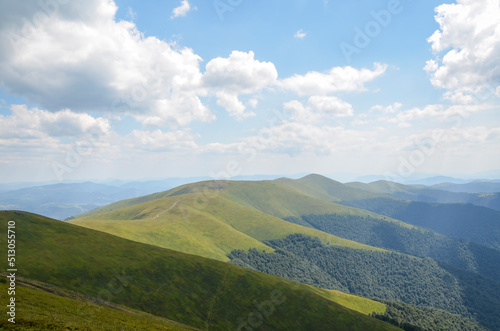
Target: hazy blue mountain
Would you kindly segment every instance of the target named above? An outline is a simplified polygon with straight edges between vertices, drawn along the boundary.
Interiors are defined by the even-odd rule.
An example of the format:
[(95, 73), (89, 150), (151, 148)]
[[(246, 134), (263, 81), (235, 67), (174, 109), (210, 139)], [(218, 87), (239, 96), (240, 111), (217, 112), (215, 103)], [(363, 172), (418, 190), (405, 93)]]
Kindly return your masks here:
[(464, 179), (445, 176), (431, 176), (433, 177), (429, 177), (418, 179), (413, 179), (406, 181), (405, 180), (405, 184), (409, 184), (432, 185), (443, 183), (447, 183), (462, 184), (470, 182), (472, 180), (468, 180)]
[(91, 210), (110, 203), (121, 200), (139, 196), (141, 192), (133, 188), (122, 188), (90, 182), (83, 182), (85, 183), (58, 184), (38, 186), (26, 188), (0, 193), (0, 209), (5, 210), (23, 210), (58, 219), (62, 219)]
[(490, 181), (474, 181), (469, 183), (461, 184), (444, 183), (433, 185), (432, 187), (437, 189), (444, 190), (452, 192), (480, 193), (493, 193), (500, 192), (500, 181), (494, 180)]
[[(454, 185), (451, 187), (471, 187), (475, 183), (466, 184), (442, 184), (435, 186), (413, 185), (408, 185), (386, 181), (378, 181), (367, 184), (358, 182), (347, 183), (346, 185), (355, 188), (364, 190), (375, 193), (384, 194), (396, 198), (414, 201), (436, 203), (469, 203), (474, 205), (487, 207), (495, 210), (500, 211), (500, 193), (469, 193), (456, 191), (456, 192), (445, 190), (450, 185)], [(500, 184), (479, 182), (475, 184), (478, 189), (488, 187), (493, 188), (496, 184), (500, 191)], [(437, 189), (441, 187), (445, 189)]]
[(500, 250), (500, 212), (489, 208), (467, 204), (445, 204), (429, 203), (387, 198), (376, 198), (374, 199), (367, 199), (347, 201), (341, 201), (340, 203), (345, 205), (368, 210), (376, 213), (394, 218), (410, 224), (419, 226), (431, 229), (439, 233), (455, 238), (468, 240), (495, 249)]

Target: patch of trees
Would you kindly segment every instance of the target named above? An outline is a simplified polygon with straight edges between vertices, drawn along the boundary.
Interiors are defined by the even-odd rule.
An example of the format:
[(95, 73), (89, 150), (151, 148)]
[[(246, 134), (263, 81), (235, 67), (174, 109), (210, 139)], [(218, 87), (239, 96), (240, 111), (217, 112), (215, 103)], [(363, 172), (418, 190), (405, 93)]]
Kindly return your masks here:
[(295, 234), (279, 240), (266, 241), (265, 243), (277, 250), (272, 253), (260, 252), (252, 248), (248, 253), (241, 251), (234, 251), (228, 256), (235, 264), (248, 265), (256, 270), (298, 281), (319, 287), (338, 290), (366, 297), (407, 303), (412, 305), (434, 307), (467, 317), (475, 317), (484, 325), (494, 330), (500, 330), (500, 283), (471, 272), (464, 271), (428, 258), (419, 258), (395, 252), (380, 252), (325, 245), (317, 238), (312, 238), (299, 234)]
[(393, 302), (385, 300), (379, 300), (388, 306), (385, 314), (379, 314), (373, 313), (372, 316), (397, 326), (407, 331), (417, 331), (438, 330), (443, 331), (447, 330), (451, 331), (462, 330), (486, 331), (487, 329), (481, 326), (473, 320), (459, 315), (453, 314), (443, 310), (429, 307), (421, 307), (407, 304), (400, 302)]
[(485, 207), (477, 206), (470, 204), (442, 204), (418, 202), (384, 198), (370, 199), (339, 202), (342, 204), (367, 210), (403, 221), (410, 224), (425, 227), (450, 237), (468, 240), (500, 251), (500, 212)]
[(420, 257), (430, 257), (438, 261), (444, 262), (458, 268), (477, 273), (495, 280), (500, 281), (500, 251), (479, 245), (473, 242), (451, 238), (423, 228), (408, 228), (394, 222), (381, 220), (370, 216), (364, 216), (345, 214), (324, 214), (322, 215), (305, 215), (300, 218), (296, 217), (285, 218), (288, 222), (304, 225), (347, 239), (373, 246), (393, 250)]

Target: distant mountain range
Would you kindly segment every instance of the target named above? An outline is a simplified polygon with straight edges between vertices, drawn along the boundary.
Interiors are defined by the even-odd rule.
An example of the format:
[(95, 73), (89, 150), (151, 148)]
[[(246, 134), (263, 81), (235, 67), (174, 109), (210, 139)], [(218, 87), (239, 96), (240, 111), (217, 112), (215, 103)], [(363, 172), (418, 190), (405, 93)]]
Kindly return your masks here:
[[(53, 323), (53, 329), (70, 327), (84, 328), (90, 322), (75, 313), (83, 300), (99, 308), (104, 329), (109, 329), (111, 315), (122, 320), (121, 328), (128, 328), (135, 323), (145, 329), (286, 330), (331, 330), (333, 325), (340, 330), (500, 330), (500, 212), (498, 208), (498, 194), (453, 192), (442, 189), (450, 184), (437, 186), (407, 185), (384, 181), (341, 183), (323, 176), (311, 174), (297, 179), (279, 178), (269, 180), (208, 180), (180, 185), (157, 193), (125, 199), (119, 197), (140, 193), (131, 185), (121, 183), (117, 186), (92, 183), (64, 184), (18, 190), (17, 204), (35, 201), (48, 205), (55, 201), (62, 206), (85, 200), (90, 205), (104, 205), (62, 222), (23, 211), (0, 211), (1, 235), (6, 235), (7, 223), (14, 220), (18, 234), (19, 259), (23, 264), (22, 282), (29, 290), (19, 292), (30, 304), (31, 315), (21, 323)], [(63, 312), (64, 319), (54, 319), (40, 313), (46, 309)], [(144, 187), (153, 188), (167, 183), (147, 182)], [(473, 184), (491, 188), (491, 182)], [(106, 205), (106, 199), (120, 200)], [(5, 246), (0, 248), (0, 254), (6, 254)], [(138, 316), (128, 313), (138, 309)]]
[[(191, 178), (173, 178), (161, 180), (137, 181), (128, 181), (114, 180), (101, 183), (92, 182), (70, 183), (61, 183), (41, 185), (34, 183), (24, 183), (0, 184), (0, 210), (18, 209), (32, 212), (60, 220), (92, 210), (120, 200), (138, 197), (167, 190), (181, 185), (211, 179), (207, 177), (193, 177)], [(500, 180), (480, 180), (468, 181), (444, 176), (425, 178), (417, 184), (412, 185), (389, 182), (381, 180), (375, 181), (379, 176), (370, 176), (370, 178), (375, 180), (364, 186), (364, 181), (347, 183), (352, 187), (413, 201), (447, 203), (470, 203), (499, 210), (500, 206)], [(273, 180), (283, 176), (273, 175), (256, 175), (252, 176), (238, 176), (232, 180)], [(421, 185), (422, 182), (430, 183), (431, 186)], [(303, 177), (300, 173), (291, 178)], [(482, 193), (497, 193), (492, 195), (486, 195)]]
[[(296, 180), (285, 178), (263, 181), (207, 181), (183, 185), (164, 192), (118, 202), (78, 216), (71, 223), (116, 235), (132, 240), (232, 263), (255, 270), (273, 274), (320, 287), (378, 299), (401, 301), (411, 305), (425, 305), (467, 317), (475, 316), (484, 325), (495, 330), (500, 329), (500, 317), (495, 317), (500, 305), (500, 241), (500, 212), (471, 204), (446, 204), (409, 201), (383, 194), (392, 183), (376, 183), (362, 190), (357, 183), (343, 184), (319, 175), (309, 175)], [(394, 191), (410, 194), (423, 188), (396, 184)], [(434, 210), (439, 217), (426, 222)], [(318, 238), (318, 242), (309, 242), (307, 238)], [(297, 234), (303, 237), (298, 243), (295, 238)], [(248, 256), (238, 252), (256, 252)], [(286, 239), (284, 246), (276, 243)], [(445, 283), (456, 284), (449, 288)], [(415, 210), (413, 203), (419, 204)]]

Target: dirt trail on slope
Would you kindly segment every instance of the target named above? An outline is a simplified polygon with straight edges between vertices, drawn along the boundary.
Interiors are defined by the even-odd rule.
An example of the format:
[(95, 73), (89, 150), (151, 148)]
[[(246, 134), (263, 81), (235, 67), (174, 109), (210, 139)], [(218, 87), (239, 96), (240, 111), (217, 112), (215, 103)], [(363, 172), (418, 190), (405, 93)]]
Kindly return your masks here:
[(176, 204), (185, 199), (182, 199), (178, 200), (171, 206), (169, 208), (162, 211), (152, 218), (149, 219), (154, 220), (156, 219), (161, 215), (167, 212), (176, 206)]

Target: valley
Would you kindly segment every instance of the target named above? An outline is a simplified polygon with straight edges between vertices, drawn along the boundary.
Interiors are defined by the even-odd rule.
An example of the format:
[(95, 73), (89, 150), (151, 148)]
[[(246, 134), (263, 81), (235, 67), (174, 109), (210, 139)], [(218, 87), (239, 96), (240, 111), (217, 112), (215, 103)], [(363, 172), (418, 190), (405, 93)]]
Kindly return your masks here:
[[(119, 305), (173, 321), (158, 320), (157, 324), (182, 323), (178, 327), (224, 330), (254, 328), (253, 323), (263, 329), (283, 329), (292, 324), (296, 330), (311, 328), (328, 330), (327, 324), (350, 320), (345, 329), (354, 330), (368, 323), (370, 328), (415, 330), (500, 330), (500, 268), (495, 229), (497, 211), (481, 206), (403, 200), (387, 194), (386, 189), (377, 190), (356, 184), (343, 184), (319, 175), (309, 175), (295, 180), (284, 178), (260, 181), (205, 181), (182, 185), (166, 191), (119, 201), (76, 216), (63, 222), (24, 212), (1, 211), (3, 221), (16, 220), (19, 233), (19, 260), (25, 263), (22, 276), (28, 291), (43, 291), (51, 286), (59, 288), (55, 293), (76, 293), (99, 305), (108, 304)], [(449, 236), (439, 228), (410, 220), (399, 210), (413, 203), (424, 204), (418, 211), (425, 212), (426, 208), (443, 208), (460, 214), (456, 228), (473, 226), (469, 215), (482, 207), (480, 222), (491, 226), (477, 229), (473, 234), (482, 240), (482, 244), (459, 237)], [(125, 283), (116, 294), (105, 287), (123, 278)], [(298, 309), (304, 300), (308, 300), (315, 313)], [(257, 306), (262, 308), (258, 319), (247, 319)], [(55, 306), (68, 295), (51, 299)], [(30, 283), (49, 284), (34, 288)], [(37, 313), (30, 318), (44, 319)], [(72, 312), (69, 320), (78, 320)], [(471, 213), (464, 213), (463, 208), (470, 208)], [(384, 206), (400, 206), (395, 210)], [(254, 305), (265, 301), (264, 306)], [(243, 289), (249, 293), (242, 296)]]

